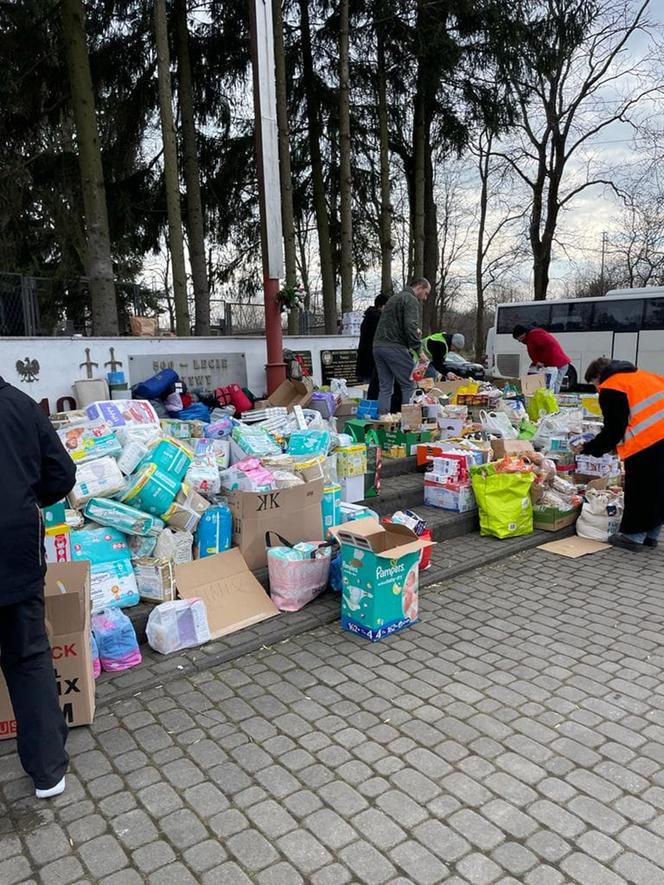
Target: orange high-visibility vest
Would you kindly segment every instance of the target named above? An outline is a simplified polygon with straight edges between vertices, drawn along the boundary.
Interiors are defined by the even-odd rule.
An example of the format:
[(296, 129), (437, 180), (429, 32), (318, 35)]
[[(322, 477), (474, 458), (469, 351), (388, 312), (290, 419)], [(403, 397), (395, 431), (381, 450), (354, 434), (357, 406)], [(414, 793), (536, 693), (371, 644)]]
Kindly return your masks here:
[(617, 449), (619, 456), (625, 459), (647, 448), (664, 439), (664, 377), (641, 370), (634, 372), (618, 372), (599, 385), (599, 390), (610, 389), (625, 393), (628, 400), (630, 412), (629, 422), (622, 443), (618, 444)]

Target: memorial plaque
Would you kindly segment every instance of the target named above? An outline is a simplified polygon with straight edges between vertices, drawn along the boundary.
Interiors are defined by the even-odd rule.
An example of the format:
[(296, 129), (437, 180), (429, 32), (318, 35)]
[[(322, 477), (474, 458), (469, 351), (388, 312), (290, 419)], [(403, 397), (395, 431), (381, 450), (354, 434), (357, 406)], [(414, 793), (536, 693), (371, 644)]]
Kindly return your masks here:
[(237, 353), (209, 354), (171, 354), (162, 357), (149, 355), (129, 356), (130, 381), (132, 386), (146, 380), (167, 367), (176, 371), (183, 383), (190, 389), (201, 388), (213, 390), (235, 382), (241, 387), (247, 387), (247, 375), (245, 353)]
[(342, 379), (346, 379), (349, 386), (359, 383), (356, 374), (356, 370), (357, 350), (323, 350), (321, 353), (321, 368), (323, 385), (329, 385), (332, 378)]

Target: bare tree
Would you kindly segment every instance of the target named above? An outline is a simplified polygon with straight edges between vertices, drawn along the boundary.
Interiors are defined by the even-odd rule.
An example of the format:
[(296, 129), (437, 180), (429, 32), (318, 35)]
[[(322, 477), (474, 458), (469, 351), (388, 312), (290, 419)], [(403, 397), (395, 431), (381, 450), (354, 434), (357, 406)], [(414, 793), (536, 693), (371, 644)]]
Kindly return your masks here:
[(471, 239), (472, 217), (461, 183), (461, 167), (452, 164), (440, 170), (436, 184), (436, 204), (438, 208), (438, 240), (440, 248), (436, 286), (433, 291), (432, 332), (444, 328), (448, 313), (460, 294), (463, 284), (467, 278), (463, 268), (464, 259), (467, 255)]
[(644, 172), (632, 181), (628, 189), (623, 185), (625, 203), (620, 228), (609, 236), (607, 254), (622, 284), (628, 288), (641, 287), (649, 285), (662, 285), (664, 281), (664, 192), (658, 186), (649, 166)]
[(652, 0), (546, 0), (541, 0), (530, 8), (522, 42), (521, 63), (509, 71), (510, 84), (521, 111), (518, 143), (501, 152), (531, 193), (529, 237), (533, 258), (535, 300), (547, 297), (552, 250), (561, 213), (580, 193), (593, 186), (614, 187), (612, 177), (596, 169), (592, 158), (586, 151), (591, 148), (593, 138), (616, 122), (634, 123), (636, 112), (645, 99), (659, 97), (662, 83), (650, 49), (640, 55), (632, 49), (632, 38), (639, 33), (649, 35), (652, 26), (645, 16)]
[(351, 311), (353, 306), (353, 241), (352, 218), (352, 201), (353, 181), (351, 155), (350, 88), (350, 0), (340, 0), (339, 11), (340, 19), (338, 44), (339, 52), (339, 156), (340, 178), (339, 184), (340, 202), (340, 257), (341, 307), (342, 313)]

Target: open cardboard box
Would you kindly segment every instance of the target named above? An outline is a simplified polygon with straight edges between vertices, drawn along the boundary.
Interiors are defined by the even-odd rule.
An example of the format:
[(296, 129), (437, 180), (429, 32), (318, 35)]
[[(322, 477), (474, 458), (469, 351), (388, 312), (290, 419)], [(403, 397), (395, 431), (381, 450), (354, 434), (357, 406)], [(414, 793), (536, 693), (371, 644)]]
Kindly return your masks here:
[(175, 575), (179, 596), (184, 599), (201, 598), (205, 602), (211, 639), (227, 635), (279, 614), (278, 610), (250, 570), (240, 551), (235, 548), (228, 551), (175, 567)]
[(507, 456), (516, 456), (526, 454), (526, 455), (535, 453), (534, 447), (530, 441), (506, 439), (491, 439), (491, 447), (495, 461)]
[(533, 505), (533, 529), (554, 532), (555, 532), (576, 522), (581, 511), (581, 507), (576, 507), (571, 510), (563, 510), (553, 507), (537, 507), (543, 496), (544, 492), (541, 485), (534, 484), (531, 487), (531, 498)]
[(342, 628), (375, 641), (415, 623), (418, 616), (419, 564), (422, 551), (433, 545), (433, 541), (420, 539), (414, 532), (405, 526), (395, 523), (383, 525), (370, 516), (331, 529), (341, 545), (342, 563)]
[(264, 492), (233, 491), (227, 494), (228, 505), (233, 516), (233, 541), (244, 557), (249, 568), (254, 570), (268, 565), (265, 543), (265, 532), (271, 530), (280, 533), (291, 543), (302, 541), (317, 541), (323, 539), (322, 513), (323, 480), (315, 480), (293, 488)]
[(287, 380), (281, 383), (277, 389), (266, 399), (256, 402), (255, 408), (285, 407), (290, 413), (297, 404), (305, 408), (311, 400), (313, 392), (313, 382), (310, 378), (306, 378), (300, 381), (296, 380)]
[[(67, 722), (70, 726), (86, 725), (93, 721), (95, 710), (95, 683), (93, 675), (90, 636), (90, 566), (88, 562), (64, 562), (49, 565), (45, 580), (45, 618), (52, 652), (53, 666), (58, 688), (60, 704)], [(0, 740), (16, 736), (17, 727), (5, 682), (0, 672)]]

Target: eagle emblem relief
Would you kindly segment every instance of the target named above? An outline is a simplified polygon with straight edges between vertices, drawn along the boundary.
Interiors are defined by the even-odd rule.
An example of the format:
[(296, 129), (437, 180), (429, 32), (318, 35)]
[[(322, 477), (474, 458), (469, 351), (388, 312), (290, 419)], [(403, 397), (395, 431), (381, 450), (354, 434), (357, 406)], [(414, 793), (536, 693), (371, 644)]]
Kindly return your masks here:
[(38, 380), (40, 365), (37, 360), (26, 357), (25, 360), (18, 360), (16, 363), (16, 370), (22, 382), (31, 383)]

